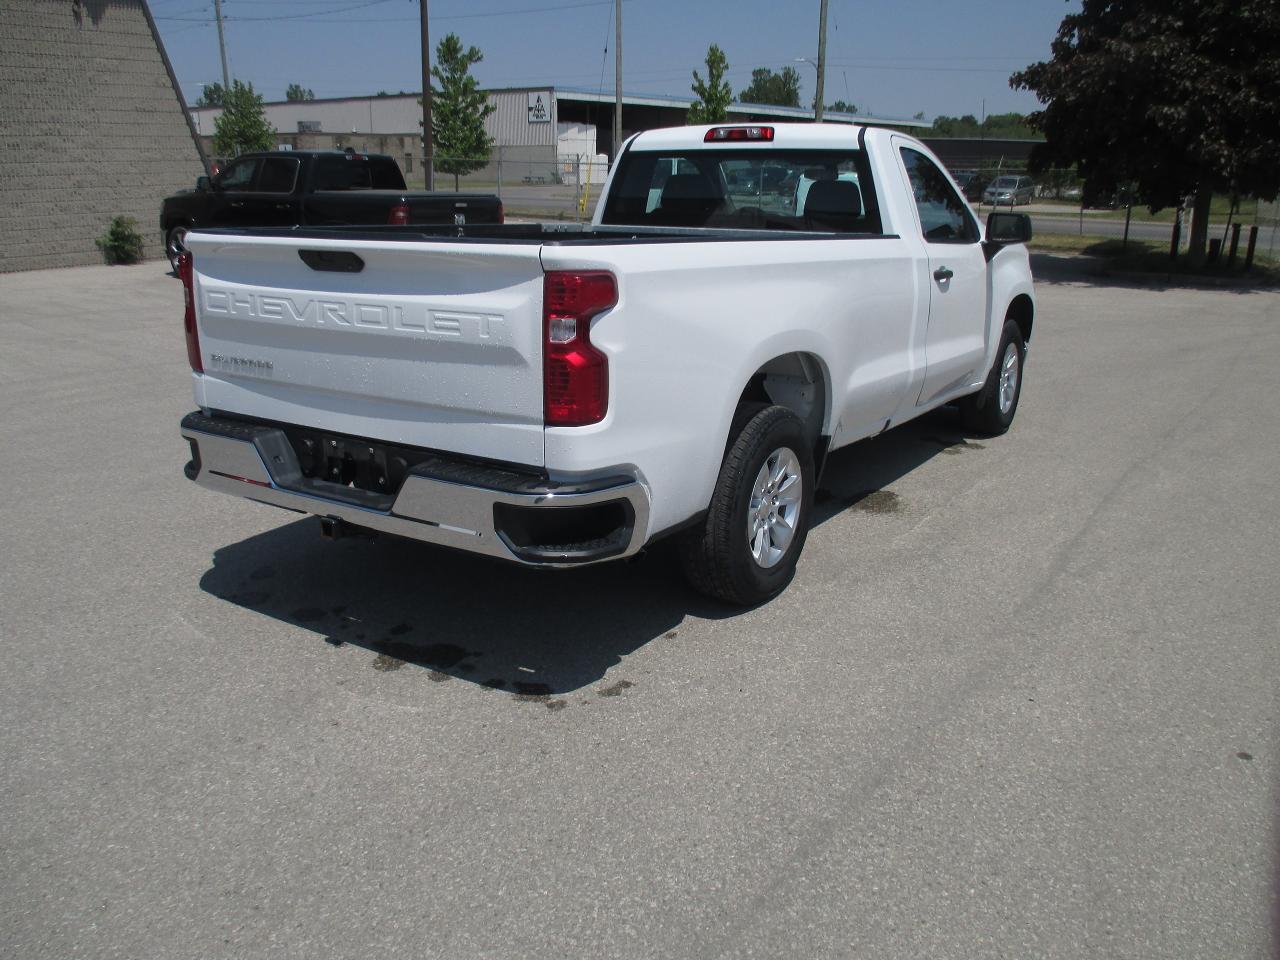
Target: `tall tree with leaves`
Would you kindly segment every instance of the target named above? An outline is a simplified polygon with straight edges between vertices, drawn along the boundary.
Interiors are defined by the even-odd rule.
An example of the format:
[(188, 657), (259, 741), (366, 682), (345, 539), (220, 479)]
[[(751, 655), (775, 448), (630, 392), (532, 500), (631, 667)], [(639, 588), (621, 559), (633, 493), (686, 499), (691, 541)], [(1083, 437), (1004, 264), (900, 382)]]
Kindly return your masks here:
[(286, 100), (290, 102), (298, 102), (314, 100), (315, 96), (314, 92), (310, 89), (296, 83), (290, 83), (286, 90)]
[(712, 44), (709, 48), (706, 57), (707, 78), (705, 82), (696, 70), (693, 71), (693, 83), (691, 88), (698, 98), (690, 108), (688, 114), (688, 124), (710, 124), (723, 122), (727, 116), (727, 109), (733, 98), (731, 86), (723, 79), (728, 67), (727, 57), (719, 45)]
[(469, 72), (469, 67), (482, 61), (483, 55), (475, 45), (464, 49), (459, 36), (450, 33), (441, 40), (436, 49), (436, 65), (430, 70), (440, 87), (432, 86), (432, 130), (435, 155), (434, 169), (455, 176), (455, 191), (459, 190), (459, 176), (484, 167), (488, 163), (493, 141), (484, 128), (484, 121), (495, 109)]
[(231, 89), (225, 94), (222, 112), (215, 120), (213, 146), (215, 153), (221, 156), (235, 156), (247, 152), (270, 150), (275, 146), (276, 131), (267, 121), (263, 107), (263, 98), (254, 91), (252, 84), (233, 79)]
[(222, 107), (227, 92), (220, 82), (213, 82), (203, 86), (202, 92), (196, 102), (196, 107)]
[(987, 115), (981, 123), (972, 113), (956, 117), (941, 114), (935, 118), (929, 135), (941, 138), (975, 138), (984, 137), (992, 139), (1031, 139), (1035, 137), (1034, 131), (1028, 125), (1028, 117), (1012, 111), (1011, 113)]
[(745, 103), (765, 104), (796, 107), (800, 106), (800, 75), (792, 66), (785, 66), (778, 74), (767, 68), (757, 68), (753, 70), (751, 84), (739, 92), (739, 101)]
[(1012, 87), (1034, 91), (1045, 108), (1031, 115), (1030, 124), (1044, 133), (1048, 142), (1031, 156), (1036, 169), (1077, 164), (1094, 189), (1110, 190), (1132, 180), (1138, 198), (1154, 210), (1176, 204), (1183, 196), (1195, 193), (1190, 241), (1192, 261), (1203, 260), (1213, 191), (1273, 198), (1280, 189), (1280, 21), (1280, 0), (1082, 0), (1081, 11), (1062, 20), (1049, 61), (1033, 64), (1010, 77)]

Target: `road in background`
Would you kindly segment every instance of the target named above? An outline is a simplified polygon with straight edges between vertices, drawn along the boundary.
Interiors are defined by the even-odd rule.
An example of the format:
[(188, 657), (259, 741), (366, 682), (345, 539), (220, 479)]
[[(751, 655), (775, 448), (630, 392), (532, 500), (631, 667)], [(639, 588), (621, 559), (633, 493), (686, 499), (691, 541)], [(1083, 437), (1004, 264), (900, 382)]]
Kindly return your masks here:
[(1004, 438), (965, 437), (947, 410), (834, 455), (798, 577), (783, 596), (753, 611), (727, 610), (687, 591), (664, 548), (627, 563), (562, 574), (531, 572), (394, 539), (321, 542), (316, 521), (198, 489), (183, 477), (178, 420), (192, 405), (181, 331), (181, 287), (157, 265), (0, 275), (0, 438), (4, 558), (0, 568), (0, 849), (0, 955), (23, 958), (352, 957), (1242, 958), (1265, 959), (1276, 942), (1280, 540), (1280, 430), (1272, 401), (1280, 351), (1280, 295), (1147, 289), (1073, 281), (1070, 260), (1037, 259), (1040, 306), (1018, 422)]

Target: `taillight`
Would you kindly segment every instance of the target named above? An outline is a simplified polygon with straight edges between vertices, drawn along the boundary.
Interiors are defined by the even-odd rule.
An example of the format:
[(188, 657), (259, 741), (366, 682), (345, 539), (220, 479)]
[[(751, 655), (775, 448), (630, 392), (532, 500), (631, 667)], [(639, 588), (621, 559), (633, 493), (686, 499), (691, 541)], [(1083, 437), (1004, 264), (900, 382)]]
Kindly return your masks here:
[(193, 257), (189, 251), (184, 251), (178, 255), (177, 268), (184, 290), (184, 324), (187, 352), (190, 365), (194, 372), (203, 373), (196, 320)]
[(545, 421), (547, 426), (580, 426), (600, 422), (606, 414), (608, 398), (608, 359), (590, 343), (590, 319), (617, 303), (618, 295), (615, 277), (607, 272), (549, 271), (544, 276), (543, 318), (544, 322), (544, 379)]
[(408, 205), (402, 203), (392, 207), (388, 216), (388, 224), (393, 225), (408, 225), (410, 221), (410, 210)]

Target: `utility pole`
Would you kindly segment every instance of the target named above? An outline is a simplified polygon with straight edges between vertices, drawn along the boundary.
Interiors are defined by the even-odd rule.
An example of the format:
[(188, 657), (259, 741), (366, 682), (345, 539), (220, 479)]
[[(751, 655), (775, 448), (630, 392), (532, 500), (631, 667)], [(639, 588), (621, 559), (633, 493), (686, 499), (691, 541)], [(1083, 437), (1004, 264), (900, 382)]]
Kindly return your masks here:
[(622, 137), (622, 6), (622, 0), (615, 0), (615, 106), (613, 122), (613, 157), (616, 162), (621, 147)]
[(815, 122), (822, 122), (824, 106), (824, 87), (826, 56), (827, 18), (828, 0), (821, 0), (818, 51), (815, 110)]
[(221, 5), (221, 0), (214, 0), (216, 21), (223, 79), (224, 96), (230, 94), (230, 82), (225, 43)]
[(430, 65), (430, 48), (428, 22), (428, 0), (420, 0), (421, 52), (423, 135), (425, 186), (426, 191), (434, 191), (434, 166), (432, 124), (432, 99)]

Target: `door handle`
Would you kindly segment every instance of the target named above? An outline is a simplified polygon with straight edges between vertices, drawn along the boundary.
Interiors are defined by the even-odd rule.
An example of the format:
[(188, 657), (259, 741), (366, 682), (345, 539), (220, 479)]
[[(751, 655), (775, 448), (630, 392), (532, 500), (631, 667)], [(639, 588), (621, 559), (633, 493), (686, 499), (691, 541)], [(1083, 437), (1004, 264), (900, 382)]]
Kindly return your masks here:
[(287, 203), (275, 203), (275, 208), (279, 210), (289, 210), (291, 206)]
[(934, 279), (940, 283), (948, 281), (954, 276), (953, 271), (944, 266), (934, 271), (933, 275)]
[(231, 201), (229, 204), (230, 207), (235, 208), (241, 208), (245, 205), (243, 201)]

